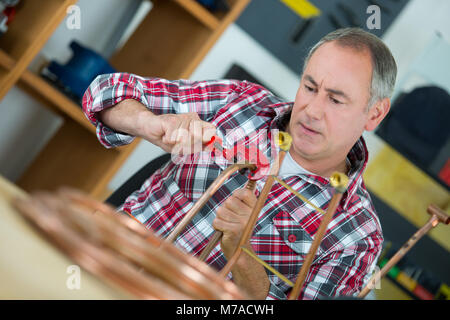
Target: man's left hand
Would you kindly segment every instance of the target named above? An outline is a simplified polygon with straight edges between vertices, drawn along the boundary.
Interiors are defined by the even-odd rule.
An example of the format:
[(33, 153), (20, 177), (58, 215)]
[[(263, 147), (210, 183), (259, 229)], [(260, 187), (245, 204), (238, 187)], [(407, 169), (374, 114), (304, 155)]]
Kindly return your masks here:
[(223, 235), (221, 243), (221, 247), (227, 259), (230, 259), (237, 247), (240, 239), (253, 209), (256, 203), (256, 197), (253, 191), (247, 188), (243, 188), (235, 191), (222, 205), (217, 211), (217, 214), (212, 226), (217, 230), (222, 231)]
[[(227, 259), (231, 258), (237, 247), (246, 225), (257, 200), (253, 190), (247, 188), (243, 188), (235, 191), (222, 205), (217, 211), (217, 215), (213, 223), (214, 228), (223, 232), (223, 236), (221, 242), (221, 247), (224, 254)], [(231, 270), (233, 277), (233, 281), (253, 299), (265, 299), (269, 291), (270, 283), (267, 274), (262, 266), (247, 254), (242, 253)], [(249, 241), (243, 245), (248, 249), (252, 251)]]

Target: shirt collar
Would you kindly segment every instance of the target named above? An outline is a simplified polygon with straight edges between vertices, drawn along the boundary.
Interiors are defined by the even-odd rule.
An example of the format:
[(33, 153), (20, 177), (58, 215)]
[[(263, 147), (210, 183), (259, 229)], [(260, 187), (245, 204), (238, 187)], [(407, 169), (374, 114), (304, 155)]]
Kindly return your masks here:
[[(347, 190), (344, 194), (342, 200), (343, 206), (346, 207), (348, 203), (362, 182), (362, 175), (368, 160), (368, 150), (364, 138), (361, 136), (354, 145), (349, 152), (346, 159), (349, 169), (348, 175), (349, 179), (349, 182)], [(273, 137), (271, 135), (273, 129), (285, 130), (286, 126), (290, 119), (290, 111), (293, 105), (293, 102), (284, 102), (267, 105), (256, 113), (258, 116), (271, 118), (268, 130), (267, 145), (264, 151), (266, 155), (270, 160), (272, 166), (279, 152), (278, 148), (272, 152), (274, 145)], [(308, 182), (315, 184), (322, 188), (326, 188), (330, 186), (329, 178), (324, 177), (312, 174), (312, 175), (303, 174), (300, 176)], [(220, 157), (215, 157), (216, 163), (223, 169), (229, 165), (228, 161)], [(222, 138), (226, 140), (226, 136)]]

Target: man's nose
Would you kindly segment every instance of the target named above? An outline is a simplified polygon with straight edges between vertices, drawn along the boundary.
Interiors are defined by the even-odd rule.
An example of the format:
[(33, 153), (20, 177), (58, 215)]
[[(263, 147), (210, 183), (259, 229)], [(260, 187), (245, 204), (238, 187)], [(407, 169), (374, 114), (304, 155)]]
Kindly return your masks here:
[(314, 120), (321, 120), (323, 116), (324, 113), (322, 97), (318, 94), (309, 100), (306, 106), (305, 111), (308, 117)]

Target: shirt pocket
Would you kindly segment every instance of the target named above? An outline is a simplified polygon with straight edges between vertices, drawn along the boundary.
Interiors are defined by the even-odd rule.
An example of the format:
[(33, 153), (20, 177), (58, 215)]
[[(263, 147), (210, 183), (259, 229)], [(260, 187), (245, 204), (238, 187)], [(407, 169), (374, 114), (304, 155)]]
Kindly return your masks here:
[(291, 278), (295, 279), (311, 247), (313, 239), (309, 233), (295, 220), (291, 216), (287, 211), (279, 211), (273, 219), (273, 224), (276, 231), (278, 231), (280, 247), (278, 248), (279, 256), (277, 269), (284, 274)]

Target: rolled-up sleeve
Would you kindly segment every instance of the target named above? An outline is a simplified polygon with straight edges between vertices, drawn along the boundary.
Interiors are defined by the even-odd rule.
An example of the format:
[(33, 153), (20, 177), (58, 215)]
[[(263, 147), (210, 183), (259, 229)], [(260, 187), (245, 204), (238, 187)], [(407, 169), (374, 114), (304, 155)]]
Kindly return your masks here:
[(151, 111), (156, 114), (196, 112), (202, 120), (209, 121), (216, 115), (219, 109), (238, 96), (248, 85), (247, 81), (227, 80), (193, 81), (187, 80), (180, 80), (172, 81), (159, 78), (146, 78), (126, 73), (112, 73), (98, 76), (87, 89), (83, 97), (83, 110), (87, 118), (96, 128), (98, 139), (105, 147), (109, 148), (127, 144), (133, 141), (134, 137), (123, 133), (117, 132), (103, 124), (98, 117), (98, 112), (113, 106), (126, 99), (133, 99), (139, 101)]

